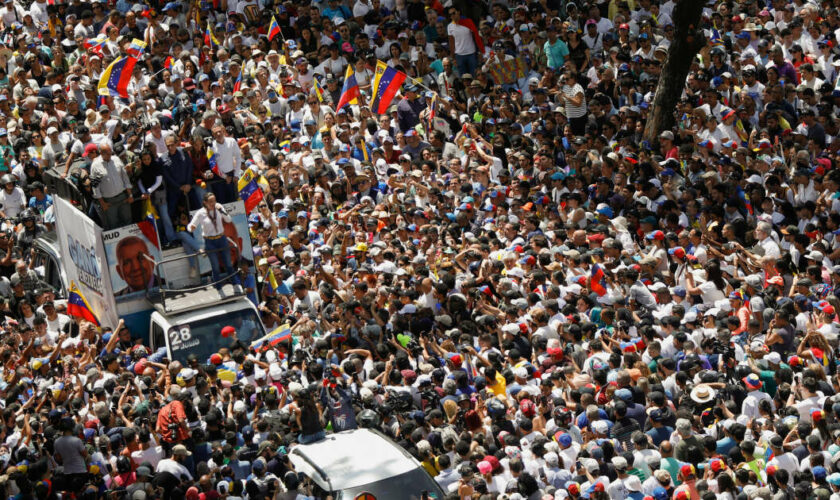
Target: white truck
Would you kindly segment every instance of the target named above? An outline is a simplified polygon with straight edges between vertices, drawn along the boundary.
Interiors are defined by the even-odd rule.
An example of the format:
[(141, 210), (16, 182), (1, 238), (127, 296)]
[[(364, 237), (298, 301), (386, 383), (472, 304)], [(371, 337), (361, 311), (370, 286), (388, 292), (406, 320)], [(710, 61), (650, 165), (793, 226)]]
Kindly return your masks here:
[[(72, 283), (80, 290), (103, 325), (115, 326), (118, 319), (123, 319), (134, 337), (139, 337), (154, 350), (165, 345), (169, 359), (184, 361), (192, 353), (202, 362), (231, 341), (220, 335), (224, 326), (236, 327), (238, 338), (246, 342), (262, 338), (266, 333), (253, 298), (224, 278), (218, 283), (211, 283), (209, 259), (219, 256), (202, 252), (188, 254), (183, 247), (160, 249), (155, 232), (136, 224), (111, 231), (103, 231), (81, 212), (62, 199), (57, 199), (57, 230), (38, 237), (34, 244), (34, 267), (44, 281), (54, 289), (59, 298), (66, 298)], [(229, 237), (235, 262), (251, 253), (245, 218), (241, 217)], [(228, 208), (235, 215), (245, 213), (239, 202)], [(241, 231), (243, 221), (246, 237), (236, 238)]]

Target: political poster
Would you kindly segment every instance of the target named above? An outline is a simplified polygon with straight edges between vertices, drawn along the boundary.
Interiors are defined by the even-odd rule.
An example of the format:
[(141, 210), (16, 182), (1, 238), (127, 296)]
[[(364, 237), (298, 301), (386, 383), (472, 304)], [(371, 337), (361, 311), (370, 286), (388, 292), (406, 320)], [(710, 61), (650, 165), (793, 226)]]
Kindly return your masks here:
[(133, 224), (116, 229), (103, 232), (102, 237), (110, 279), (110, 285), (117, 303), (145, 295), (146, 291), (160, 286), (159, 282), (155, 277), (155, 264), (161, 260), (161, 252), (157, 245), (156, 236), (148, 231), (144, 231), (140, 224)]
[(103, 326), (116, 326), (118, 319), (111, 281), (107, 277), (107, 264), (102, 239), (102, 230), (88, 217), (63, 198), (55, 197), (56, 229), (62, 261), (66, 271), (67, 285), (74, 282)]

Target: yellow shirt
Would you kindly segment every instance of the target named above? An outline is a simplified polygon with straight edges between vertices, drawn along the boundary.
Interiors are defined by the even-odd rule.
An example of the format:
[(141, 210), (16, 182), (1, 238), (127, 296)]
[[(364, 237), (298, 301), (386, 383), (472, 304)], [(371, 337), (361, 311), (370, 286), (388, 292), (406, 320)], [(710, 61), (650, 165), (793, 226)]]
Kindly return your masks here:
[(487, 389), (488, 389), (497, 397), (502, 399), (506, 399), (506, 382), (504, 377), (498, 372), (496, 372), (494, 385), (487, 385)]

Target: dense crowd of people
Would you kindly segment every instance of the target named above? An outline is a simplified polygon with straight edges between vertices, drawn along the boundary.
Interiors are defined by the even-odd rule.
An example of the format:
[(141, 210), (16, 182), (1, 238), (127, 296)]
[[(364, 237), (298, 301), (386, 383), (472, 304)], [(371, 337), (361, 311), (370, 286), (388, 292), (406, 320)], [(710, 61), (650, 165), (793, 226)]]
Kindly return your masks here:
[[(379, 429), (417, 459), (448, 499), (835, 500), (840, 497), (840, 382), (837, 372), (840, 299), (840, 185), (838, 137), (840, 15), (837, 2), (812, 0), (708, 1), (698, 22), (708, 41), (692, 62), (670, 129), (644, 136), (682, 0), (537, 1), (327, 0), (305, 3), (257, 0), (170, 2), (5, 0), (0, 12), (0, 290), (3, 319), (0, 337), (0, 497), (19, 499), (303, 499), (335, 496), (294, 469), (288, 452), (333, 432), (364, 428)], [(190, 238), (198, 226), (213, 235), (215, 206), (239, 200), (239, 179), (246, 174), (259, 179), (264, 197), (249, 216), (261, 317), (268, 332), (288, 324), (292, 340), (258, 349), (219, 324), (228, 345), (207, 359), (169, 360), (164, 352), (151, 352), (144, 333), (70, 317), (31, 259), (33, 240), (55, 227), (54, 196), (66, 197), (106, 230), (140, 221), (150, 203), (160, 216), (159, 233), (165, 247), (224, 248), (224, 240)], [(120, 92), (100, 92), (115, 60), (137, 51), (136, 39), (146, 46)], [(408, 78), (387, 97), (378, 86), (378, 61)]]

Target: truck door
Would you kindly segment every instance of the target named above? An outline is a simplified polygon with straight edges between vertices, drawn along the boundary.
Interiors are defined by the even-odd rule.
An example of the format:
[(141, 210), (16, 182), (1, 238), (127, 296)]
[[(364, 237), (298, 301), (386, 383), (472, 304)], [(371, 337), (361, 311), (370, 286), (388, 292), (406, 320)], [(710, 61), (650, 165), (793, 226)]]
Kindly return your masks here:
[(34, 257), (34, 267), (36, 271), (40, 276), (53, 290), (58, 298), (65, 298), (64, 285), (61, 281), (58, 264), (54, 261), (52, 257), (40, 249), (36, 247), (36, 251)]
[(162, 346), (167, 346), (163, 328), (156, 320), (153, 314), (151, 321), (151, 328), (150, 337), (152, 344), (152, 348), (153, 352)]

